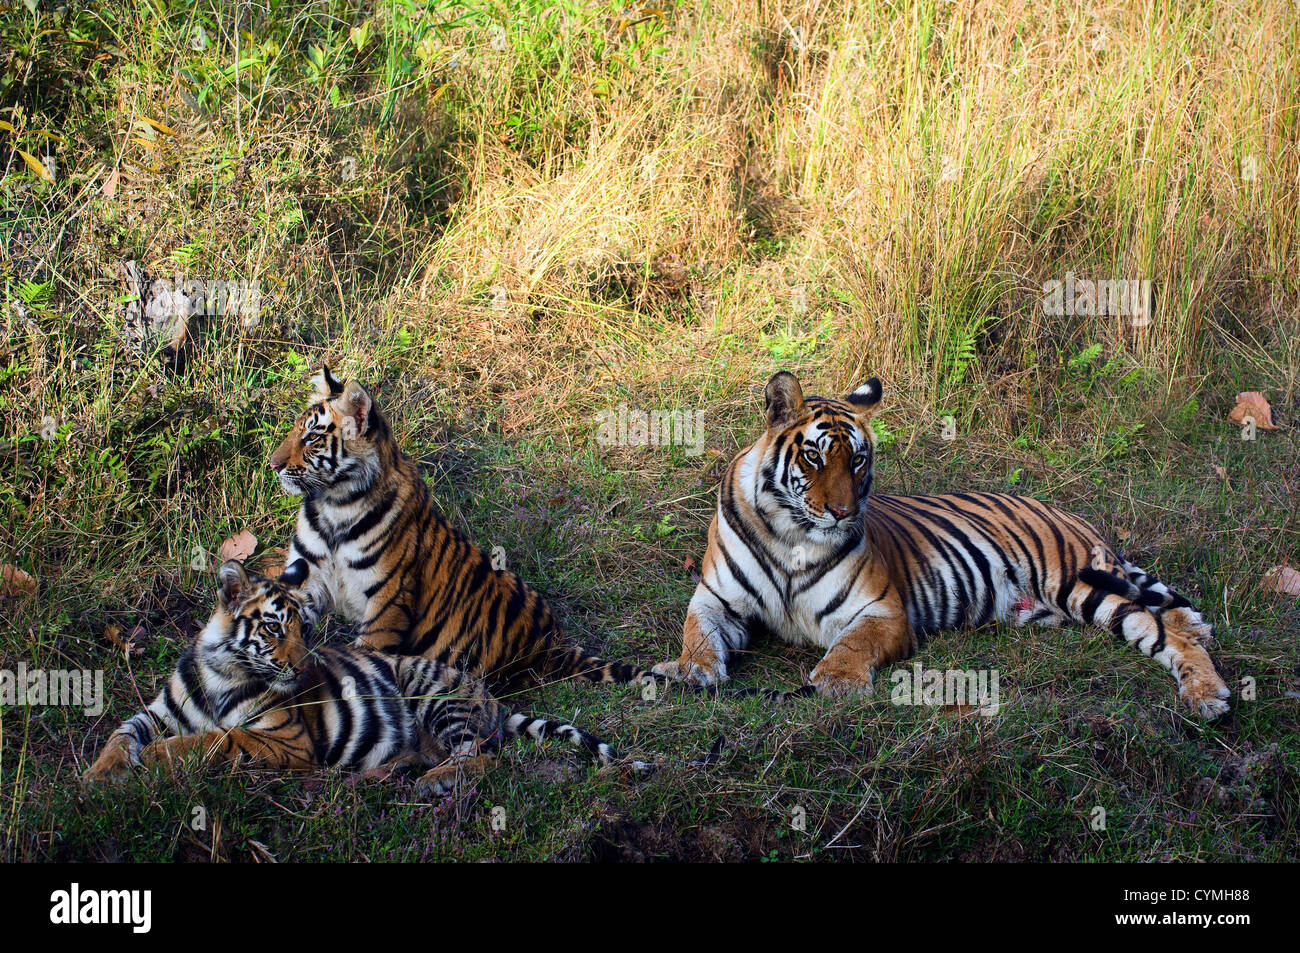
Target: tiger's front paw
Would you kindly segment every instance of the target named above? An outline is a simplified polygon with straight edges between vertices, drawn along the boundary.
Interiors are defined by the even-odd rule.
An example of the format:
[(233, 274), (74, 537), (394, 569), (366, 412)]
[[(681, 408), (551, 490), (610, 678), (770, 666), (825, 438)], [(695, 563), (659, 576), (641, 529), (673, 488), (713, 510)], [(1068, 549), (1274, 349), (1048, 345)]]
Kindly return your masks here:
[(417, 798), (430, 799), (454, 793), (469, 778), (480, 775), (492, 765), (495, 759), (495, 755), (484, 755), (456, 757), (431, 769), (421, 777), (416, 786)]
[(454, 793), (456, 789), (460, 775), (454, 765), (446, 765), (429, 770), (416, 784), (416, 797), (422, 800), (428, 800)]
[(704, 688), (712, 688), (728, 679), (724, 663), (716, 662), (711, 665), (706, 665), (687, 659), (672, 660), (654, 665), (651, 670), (654, 674), (660, 675), (671, 680), (687, 681)]
[(873, 685), (873, 672), (871, 668), (861, 669), (846, 665), (836, 659), (826, 658), (815, 667), (809, 678), (809, 683), (817, 689), (818, 694), (827, 697), (841, 697), (854, 694), (869, 694)]
[(137, 762), (127, 745), (109, 744), (81, 778), (83, 784), (94, 784), (121, 780), (128, 776)]
[(1191, 710), (1209, 721), (1228, 713), (1230, 706), (1227, 699), (1231, 697), (1231, 691), (1218, 675), (1212, 673), (1197, 673), (1185, 676), (1180, 688), (1180, 695)]

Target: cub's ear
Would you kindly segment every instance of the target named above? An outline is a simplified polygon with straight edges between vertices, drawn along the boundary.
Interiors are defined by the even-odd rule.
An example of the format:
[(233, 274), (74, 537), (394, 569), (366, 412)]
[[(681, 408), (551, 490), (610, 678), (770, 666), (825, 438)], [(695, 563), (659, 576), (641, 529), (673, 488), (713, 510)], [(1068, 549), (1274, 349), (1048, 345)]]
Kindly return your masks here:
[(290, 589), (296, 589), (302, 586), (309, 574), (310, 568), (308, 562), (300, 557), (287, 567), (280, 575), (279, 582)]
[(775, 374), (768, 382), (765, 389), (765, 412), (769, 429), (779, 429), (789, 425), (803, 415), (805, 408), (803, 393), (798, 379), (790, 372), (783, 371)]
[(345, 439), (353, 439), (367, 432), (369, 415), (373, 404), (371, 397), (362, 386), (354, 380), (349, 380), (343, 388), (342, 395), (336, 405), (344, 416), (343, 425), (343, 435)]
[(226, 610), (231, 611), (239, 605), (242, 596), (248, 585), (248, 577), (242, 563), (237, 560), (227, 560), (221, 566), (218, 573), (220, 603)]
[(334, 398), (342, 394), (344, 390), (343, 382), (339, 381), (332, 373), (328, 365), (323, 365), (320, 373), (313, 377), (311, 381), (315, 388), (316, 394), (323, 397)]
[(845, 397), (845, 401), (853, 405), (858, 415), (869, 415), (874, 413), (882, 397), (882, 384), (878, 378), (872, 377), (854, 391)]

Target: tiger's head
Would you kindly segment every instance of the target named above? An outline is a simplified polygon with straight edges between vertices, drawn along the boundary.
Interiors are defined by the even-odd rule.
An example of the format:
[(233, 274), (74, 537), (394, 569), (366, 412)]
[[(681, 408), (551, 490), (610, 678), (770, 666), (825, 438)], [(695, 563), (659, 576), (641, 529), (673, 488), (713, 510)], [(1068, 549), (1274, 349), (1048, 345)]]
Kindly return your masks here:
[(770, 379), (765, 390), (767, 433), (759, 440), (760, 454), (757, 505), (778, 533), (832, 546), (862, 533), (864, 509), (873, 478), (875, 435), (869, 422), (878, 408), (882, 393), (881, 381), (874, 377), (840, 400), (804, 395), (798, 379), (790, 372), (779, 372)]
[(263, 683), (272, 690), (292, 690), (311, 659), (301, 617), (303, 599), (300, 590), (308, 575), (309, 567), (305, 560), (298, 559), (275, 580), (248, 572), (238, 560), (227, 560), (218, 571), (219, 590), (217, 606), (200, 639), (200, 649), (207, 664), (236, 681), (251, 681)]
[(338, 381), (327, 366), (313, 380), (315, 391), (307, 408), (297, 419), (289, 433), (269, 458), (269, 466), (277, 475), (284, 491), (291, 495), (339, 492), (346, 494), (369, 487), (381, 468), (381, 447), (389, 437), (388, 425), (365, 389), (354, 380)]

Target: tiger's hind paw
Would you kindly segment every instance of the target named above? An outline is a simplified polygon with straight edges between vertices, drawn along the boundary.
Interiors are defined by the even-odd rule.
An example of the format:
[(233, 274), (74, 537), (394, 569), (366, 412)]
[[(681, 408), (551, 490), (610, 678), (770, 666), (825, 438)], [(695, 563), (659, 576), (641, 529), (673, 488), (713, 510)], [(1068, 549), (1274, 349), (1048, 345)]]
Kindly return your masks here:
[(1180, 690), (1180, 695), (1191, 710), (1207, 720), (1215, 719), (1227, 713), (1231, 709), (1228, 700), (1231, 696), (1231, 691), (1217, 675), (1198, 675), (1187, 678)]

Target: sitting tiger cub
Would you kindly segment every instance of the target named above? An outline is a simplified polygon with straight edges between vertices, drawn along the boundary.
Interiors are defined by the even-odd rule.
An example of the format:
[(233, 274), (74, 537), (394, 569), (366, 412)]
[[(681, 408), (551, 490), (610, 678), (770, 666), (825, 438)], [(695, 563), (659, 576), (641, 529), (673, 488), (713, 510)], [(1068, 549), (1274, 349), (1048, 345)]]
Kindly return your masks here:
[(1227, 713), (1230, 693), (1205, 650), (1213, 631), (1187, 599), (1116, 553), (1086, 521), (1035, 499), (1000, 493), (957, 493), (929, 496), (895, 496), (871, 493), (876, 438), (870, 423), (882, 396), (880, 380), (873, 378), (841, 400), (803, 395), (798, 379), (781, 371), (766, 386), (766, 431), (732, 460), (721, 483), (698, 588), (689, 604), (680, 658), (654, 666), (655, 673), (711, 687), (727, 678), (730, 659), (746, 648), (752, 628), (767, 628), (786, 640), (821, 645), (827, 652), (811, 673), (808, 688), (827, 695), (870, 689), (875, 670), (909, 657), (928, 634), (1005, 619), (1017, 625), (1099, 624), (1173, 673), (1187, 707), (1207, 719)]
[(514, 573), (504, 568), (438, 513), (416, 461), (400, 449), (387, 420), (366, 390), (356, 380), (339, 381), (326, 366), (315, 380), (316, 394), (268, 461), (286, 494), (303, 496), (287, 560), (306, 559), (312, 566), (307, 595), (309, 621), (333, 608), (360, 627), (358, 644), (381, 651), (423, 656), (487, 679), (493, 690), (503, 693), (545, 680), (575, 677), (594, 682), (653, 682), (650, 673), (624, 663), (602, 661), (567, 640), (545, 599)]
[[(608, 764), (619, 759), (610, 746), (572, 725), (509, 713), (480, 682), (436, 661), (388, 655), (360, 648), (308, 648), (303, 633), (301, 589), (309, 574), (307, 563), (298, 559), (276, 581), (246, 572), (238, 561), (226, 561), (219, 570), (219, 602), (206, 627), (183, 654), (174, 673), (152, 704), (117, 729), (85, 776), (86, 781), (104, 780), (128, 771), (133, 764), (170, 761), (196, 751), (206, 758), (229, 762), (239, 760), (274, 769), (302, 771), (328, 766), (358, 769), (432, 766), (416, 786), (419, 797), (449, 793), (459, 778), (485, 769), (495, 758), (502, 736), (562, 737)], [(646, 770), (644, 763), (632, 762), (633, 770)]]

